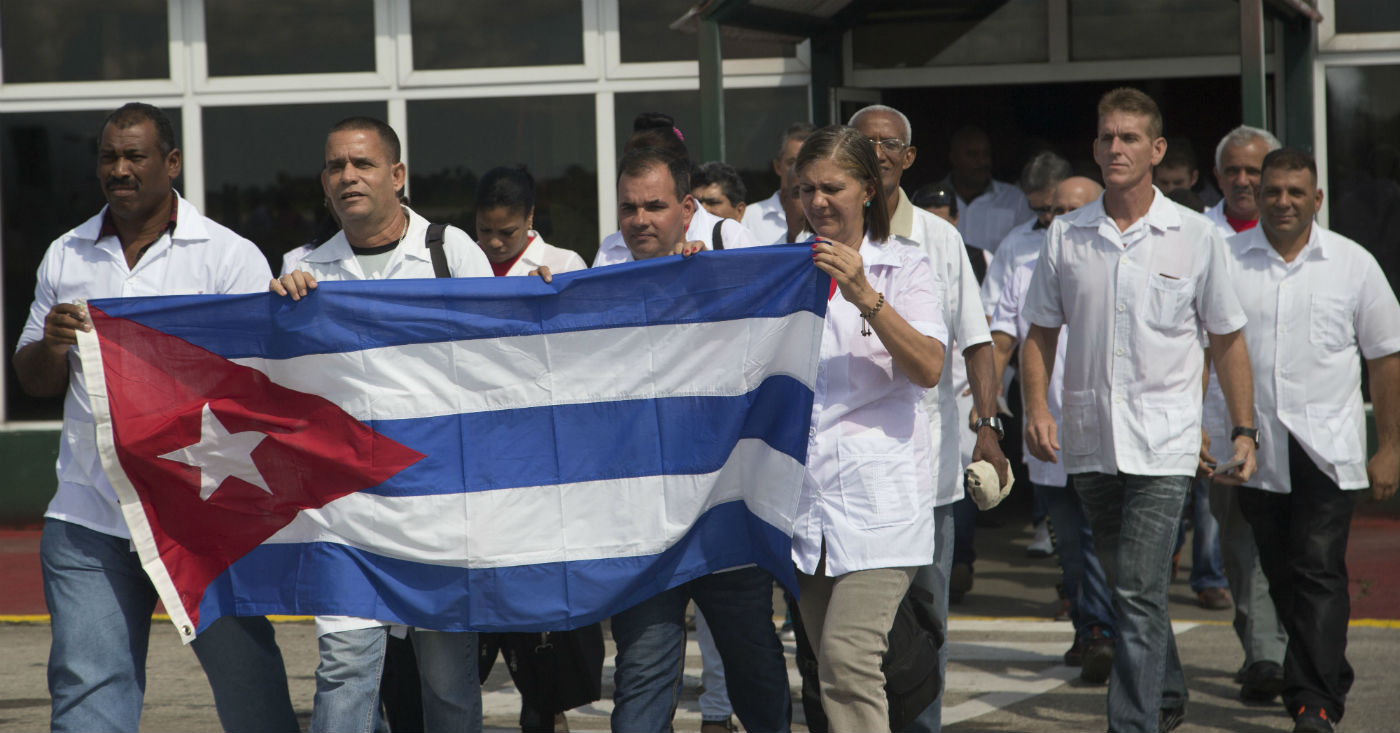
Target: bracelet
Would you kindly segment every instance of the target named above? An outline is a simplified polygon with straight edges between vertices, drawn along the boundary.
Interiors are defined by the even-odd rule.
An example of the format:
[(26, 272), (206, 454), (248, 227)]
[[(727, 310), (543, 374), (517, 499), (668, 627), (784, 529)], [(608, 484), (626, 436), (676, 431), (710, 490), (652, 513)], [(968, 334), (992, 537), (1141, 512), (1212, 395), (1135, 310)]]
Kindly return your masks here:
[(865, 336), (871, 335), (868, 321), (876, 315), (881, 309), (885, 302), (884, 294), (880, 293), (876, 305), (870, 311), (858, 314), (863, 320), (861, 334)]

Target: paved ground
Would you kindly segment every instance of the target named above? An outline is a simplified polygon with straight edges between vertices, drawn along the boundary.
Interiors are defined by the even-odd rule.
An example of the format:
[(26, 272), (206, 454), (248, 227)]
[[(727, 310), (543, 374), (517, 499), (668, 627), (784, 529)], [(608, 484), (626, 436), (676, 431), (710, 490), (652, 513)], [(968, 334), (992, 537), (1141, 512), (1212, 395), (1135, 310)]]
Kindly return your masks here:
[[(945, 720), (948, 731), (1024, 731), (1103, 730), (1104, 686), (1085, 686), (1059, 660), (1071, 639), (1069, 625), (1048, 620), (1055, 609), (1054, 560), (1030, 560), (1023, 553), (1031, 535), (1025, 523), (1010, 522), (1002, 528), (980, 530), (976, 585), (963, 604), (955, 607), (949, 635), (952, 642)], [(1349, 656), (1358, 674), (1342, 731), (1395, 730), (1400, 719), (1400, 696), (1394, 695), (1395, 661), (1400, 652), (1400, 574), (1400, 519), (1361, 515), (1354, 524), (1350, 557), (1354, 603)], [(37, 592), (37, 532), (0, 532), (0, 610), (11, 623), (0, 623), (0, 647), (6, 659), (0, 666), (0, 732), (46, 729), (49, 709), (43, 672), (50, 634), (44, 617), (22, 622), (23, 614), (43, 614), (42, 595)], [(1287, 731), (1291, 724), (1279, 706), (1247, 706), (1236, 700), (1237, 687), (1230, 679), (1243, 658), (1229, 623), (1232, 612), (1201, 610), (1184, 581), (1190, 557), (1184, 557), (1181, 578), (1172, 588), (1172, 609), (1191, 694), (1185, 731)], [(151, 731), (218, 731), (209, 691), (193, 655), (181, 645), (167, 622), (157, 621), (151, 649), (144, 729)], [(305, 724), (309, 716), (316, 660), (313, 627), (308, 621), (291, 621), (278, 624), (278, 637), (287, 660), (293, 698)], [(514, 729), (519, 700), (499, 664), (483, 694), (489, 729)], [(687, 666), (686, 694), (676, 718), (678, 731), (698, 731), (699, 658), (692, 641)], [(605, 701), (568, 713), (572, 730), (606, 730), (610, 705)], [(794, 711), (798, 729), (803, 729), (800, 705)]]

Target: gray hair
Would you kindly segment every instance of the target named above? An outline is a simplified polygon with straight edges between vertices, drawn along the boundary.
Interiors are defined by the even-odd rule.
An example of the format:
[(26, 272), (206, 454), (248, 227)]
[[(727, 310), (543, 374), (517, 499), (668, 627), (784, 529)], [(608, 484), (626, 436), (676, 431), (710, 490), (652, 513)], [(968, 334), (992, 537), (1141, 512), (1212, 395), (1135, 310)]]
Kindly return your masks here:
[(1062, 181), (1072, 176), (1073, 172), (1071, 164), (1065, 159), (1052, 151), (1046, 150), (1036, 154), (1026, 163), (1021, 172), (1018, 186), (1027, 194), (1052, 188)]
[(1282, 144), (1274, 135), (1267, 130), (1246, 125), (1240, 125), (1229, 132), (1218, 143), (1215, 154), (1215, 169), (1220, 170), (1225, 149), (1231, 146), (1245, 146), (1256, 140), (1264, 140), (1269, 152), (1281, 148)]
[(904, 133), (902, 139), (906, 146), (912, 144), (912, 127), (909, 120), (901, 111), (885, 105), (878, 104), (867, 106), (855, 112), (850, 118), (847, 125), (855, 128), (858, 119), (867, 114), (877, 112), (882, 112), (894, 115), (901, 121), (904, 129)]

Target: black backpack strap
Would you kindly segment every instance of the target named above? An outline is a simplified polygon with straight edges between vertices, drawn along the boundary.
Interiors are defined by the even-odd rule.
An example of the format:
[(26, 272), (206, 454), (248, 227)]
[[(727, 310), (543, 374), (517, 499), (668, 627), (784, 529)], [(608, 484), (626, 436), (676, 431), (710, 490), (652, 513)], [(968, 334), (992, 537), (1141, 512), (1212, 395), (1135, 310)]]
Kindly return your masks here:
[(988, 266), (984, 250), (971, 245), (965, 245), (966, 250), (974, 274), (979, 286), (985, 278)]
[(426, 238), (426, 245), (434, 268), (435, 278), (447, 278), (452, 276), (446, 260), (444, 248), (444, 235), (447, 224), (441, 223), (433, 223), (428, 226)]
[(725, 219), (720, 219), (715, 225), (712, 231), (712, 235), (711, 242), (713, 250), (718, 251), (724, 249), (722, 233), (722, 229)]

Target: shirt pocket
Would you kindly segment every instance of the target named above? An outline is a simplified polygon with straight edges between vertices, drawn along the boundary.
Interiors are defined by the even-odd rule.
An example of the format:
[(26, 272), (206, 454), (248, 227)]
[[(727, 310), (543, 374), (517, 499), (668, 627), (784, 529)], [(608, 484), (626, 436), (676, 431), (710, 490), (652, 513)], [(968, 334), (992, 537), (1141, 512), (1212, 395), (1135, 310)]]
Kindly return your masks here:
[(1095, 454), (1099, 449), (1100, 441), (1097, 406), (1094, 391), (1065, 391), (1063, 397), (1061, 427), (1061, 443), (1065, 454), (1082, 456)]
[(1157, 454), (1197, 454), (1201, 443), (1199, 414), (1193, 401), (1186, 397), (1176, 397), (1165, 395), (1145, 395), (1141, 399), (1143, 426), (1150, 449)]
[(917, 484), (915, 462), (912, 452), (893, 452), (888, 442), (857, 439), (841, 439), (839, 450), (839, 477), (846, 518), (857, 529), (873, 529), (910, 524), (915, 521)]
[(1333, 351), (1340, 351), (1354, 344), (1356, 340), (1353, 317), (1354, 307), (1350, 298), (1341, 295), (1327, 294), (1312, 294), (1309, 312), (1309, 336), (1311, 344)]
[(1338, 466), (1363, 463), (1365, 458), (1361, 431), (1346, 406), (1311, 404), (1306, 406), (1306, 414), (1309, 432), (1312, 439), (1312, 447), (1327, 461)]
[(1180, 332), (1193, 326), (1191, 315), (1195, 291), (1195, 278), (1172, 279), (1161, 275), (1149, 275), (1147, 322), (1151, 327), (1170, 333)]
[(64, 435), (64, 439), (68, 452), (68, 458), (58, 476), (60, 483), (69, 483), (81, 485), (96, 485), (100, 480), (97, 474), (102, 471), (95, 438), (94, 429), (91, 424), (78, 423), (72, 432)]

